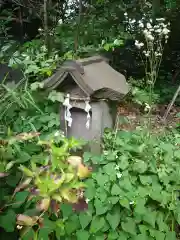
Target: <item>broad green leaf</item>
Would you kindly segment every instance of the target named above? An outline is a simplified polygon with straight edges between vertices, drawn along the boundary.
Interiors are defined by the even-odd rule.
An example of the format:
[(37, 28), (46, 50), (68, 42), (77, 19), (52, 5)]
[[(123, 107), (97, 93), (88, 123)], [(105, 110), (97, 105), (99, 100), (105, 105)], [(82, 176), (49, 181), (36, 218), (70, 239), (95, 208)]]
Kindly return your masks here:
[(152, 180), (150, 176), (140, 175), (139, 177), (142, 184), (145, 185), (150, 185), (152, 182)]
[(49, 234), (53, 231), (51, 229), (44, 227), (40, 229), (39, 232), (38, 236), (38, 240), (49, 240)]
[(121, 170), (125, 170), (129, 165), (129, 160), (128, 162), (129, 158), (129, 157), (125, 155), (122, 155), (120, 158), (120, 162), (118, 162), (118, 166), (119, 166)]
[(138, 199), (136, 202), (135, 208), (134, 209), (135, 213), (139, 214), (140, 215), (144, 215), (146, 212), (146, 207), (144, 206), (146, 201), (145, 199)]
[(91, 159), (92, 155), (92, 154), (88, 152), (84, 152), (83, 157), (83, 161), (84, 163), (89, 161)]
[(92, 217), (90, 213), (86, 212), (81, 212), (79, 215), (79, 220), (82, 228), (85, 229), (91, 221), (92, 219)]
[(177, 238), (176, 237), (176, 233), (174, 232), (166, 232), (166, 236), (165, 240), (176, 240)]
[(63, 215), (63, 219), (64, 218), (68, 217), (73, 213), (72, 206), (68, 204), (61, 204), (61, 210)]
[(117, 232), (115, 230), (114, 232), (110, 232), (108, 235), (108, 236), (107, 240), (111, 240), (118, 239), (119, 236)]
[(143, 234), (138, 234), (137, 236), (133, 237), (133, 240), (149, 240), (149, 237), (147, 235)]
[(148, 166), (147, 163), (143, 162), (145, 161), (140, 160), (136, 160), (134, 164), (133, 165), (133, 170), (134, 172), (143, 173), (147, 170)]
[(122, 222), (121, 224), (122, 228), (124, 231), (133, 235), (136, 235), (136, 225), (133, 219), (131, 218), (127, 218), (127, 221), (126, 222)]
[(85, 197), (89, 199), (90, 200), (91, 200), (95, 197), (96, 193), (96, 191), (95, 184), (93, 179), (87, 179), (86, 182), (87, 189), (86, 187), (85, 192)]
[(1, 227), (7, 232), (13, 232), (16, 225), (16, 215), (14, 211), (13, 210), (9, 210), (6, 212), (7, 213), (3, 215), (2, 213), (0, 216), (0, 227)]
[(98, 185), (103, 187), (109, 180), (109, 178), (107, 174), (97, 173), (94, 178), (96, 180)]
[(15, 197), (14, 201), (15, 199), (15, 205), (14, 203), (13, 208), (17, 208), (21, 206), (25, 201), (27, 198), (29, 194), (29, 192), (25, 191), (20, 192), (16, 193)]
[(123, 197), (124, 198), (119, 200), (119, 201), (121, 205), (122, 206), (128, 209), (130, 209), (129, 200), (127, 198)]
[(21, 240), (28, 240), (33, 239), (35, 233), (31, 227), (26, 227), (28, 228), (24, 228), (21, 232)]
[(104, 188), (100, 187), (101, 188), (97, 188), (96, 192), (96, 196), (103, 202), (107, 201), (107, 192)]
[(157, 223), (160, 231), (163, 232), (169, 231), (168, 230), (168, 225), (164, 222), (165, 216), (166, 215), (160, 212), (157, 214), (156, 221)]
[(115, 208), (113, 212), (112, 213), (108, 213), (106, 217), (106, 218), (110, 225), (113, 230), (115, 230), (118, 226), (120, 222), (120, 217), (121, 215), (120, 210), (119, 208)]
[(156, 216), (157, 214), (154, 210), (154, 212), (147, 209), (146, 214), (145, 214), (142, 216), (144, 221), (148, 223), (154, 228), (155, 228)]
[(97, 216), (93, 217), (90, 228), (90, 232), (92, 233), (96, 233), (97, 232), (103, 228), (105, 224), (105, 220), (104, 217), (97, 217), (99, 216), (95, 217)]
[(77, 240), (88, 240), (90, 236), (89, 232), (84, 230), (80, 230), (76, 232)]
[(155, 236), (156, 240), (164, 240), (165, 238), (165, 234), (163, 232), (157, 231), (156, 232)]
[(112, 195), (118, 195), (122, 192), (121, 191), (120, 187), (116, 184), (115, 183), (112, 187), (111, 192)]
[(140, 231), (143, 235), (147, 235), (146, 234), (149, 229), (150, 228), (145, 225), (138, 225)]
[(114, 196), (110, 197), (109, 196), (108, 201), (114, 205), (115, 204), (119, 201), (119, 197), (112, 197)]
[(109, 207), (98, 199), (96, 198), (94, 202), (94, 204), (96, 211), (96, 215), (98, 215), (96, 216), (101, 215), (107, 212), (108, 208)]
[(110, 176), (113, 175), (115, 175), (115, 163), (109, 163), (103, 167), (104, 172)]
[(68, 235), (70, 235), (75, 231), (78, 229), (80, 229), (80, 225), (79, 218), (77, 215), (72, 215), (65, 224), (65, 230)]
[(119, 236), (118, 240), (125, 240), (129, 239), (129, 235), (125, 232), (121, 231), (119, 234)]

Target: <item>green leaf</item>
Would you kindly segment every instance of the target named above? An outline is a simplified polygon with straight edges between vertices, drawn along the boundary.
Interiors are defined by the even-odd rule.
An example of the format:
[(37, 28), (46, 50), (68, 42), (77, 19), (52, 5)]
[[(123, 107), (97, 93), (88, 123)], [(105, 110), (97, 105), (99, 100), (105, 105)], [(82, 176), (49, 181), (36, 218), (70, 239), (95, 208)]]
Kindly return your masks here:
[(119, 236), (117, 232), (110, 232), (108, 235), (108, 236), (107, 240), (111, 240), (118, 239)]
[(120, 159), (120, 162), (118, 162), (118, 166), (119, 166), (121, 170), (123, 170), (127, 169), (127, 168), (129, 165), (128, 158), (129, 160), (128, 156), (124, 155), (122, 155)]
[(146, 207), (144, 206), (146, 201), (145, 199), (138, 199), (136, 202), (135, 208), (134, 209), (135, 213), (139, 214), (140, 215), (144, 215), (146, 212)]
[(129, 200), (128, 199), (123, 197), (123, 199), (119, 200), (120, 205), (128, 209), (130, 209)]
[(97, 188), (96, 192), (96, 196), (103, 202), (107, 201), (107, 194), (106, 190), (101, 187), (99, 188)]
[(157, 223), (160, 231), (163, 232), (169, 231), (168, 230), (168, 225), (164, 222), (165, 216), (166, 215), (160, 212), (157, 214), (156, 221)]
[(93, 217), (90, 228), (90, 233), (95, 233), (102, 229), (104, 226), (106, 222), (105, 221), (104, 217), (100, 217), (96, 216), (94, 217)]
[(177, 238), (176, 237), (176, 233), (174, 232), (166, 232), (166, 238), (164, 239), (169, 240), (176, 240)]
[(143, 173), (147, 170), (148, 166), (147, 163), (143, 162), (145, 161), (140, 160), (136, 160), (136, 161), (133, 165), (133, 170), (134, 172)]
[(109, 178), (107, 174), (98, 173), (96, 174), (95, 175), (94, 179), (96, 180), (98, 185), (103, 187), (109, 180)]
[(61, 204), (61, 209), (63, 216), (63, 218), (69, 217), (73, 212), (72, 208), (73, 207), (68, 204)]
[(132, 239), (134, 240), (149, 240), (149, 237), (147, 235), (143, 234), (139, 234)]
[(95, 197), (96, 193), (96, 191), (95, 184), (93, 179), (87, 179), (86, 182), (87, 189), (86, 187), (85, 192), (85, 197), (89, 199), (90, 200), (91, 200)]
[(140, 225), (138, 226), (140, 231), (143, 235), (147, 235), (146, 234), (149, 229), (150, 228), (145, 225)]
[(31, 157), (27, 152), (22, 151), (19, 158), (18, 158), (16, 162), (19, 163), (24, 163), (30, 161)]
[(3, 229), (7, 232), (13, 232), (16, 225), (16, 215), (14, 211), (12, 210), (8, 210), (6, 214), (4, 215), (0, 215), (0, 227), (5, 228)]
[(29, 227), (25, 228), (21, 233), (21, 238), (19, 239), (24, 240), (28, 240), (33, 239), (35, 233), (33, 229)]
[(99, 215), (101, 215), (107, 212), (108, 208), (108, 206), (103, 203), (98, 199), (96, 198), (94, 202), (94, 205), (96, 209), (96, 213), (97, 217)]
[(40, 229), (39, 232), (38, 236), (38, 240), (49, 240), (49, 235), (52, 231), (52, 230), (45, 227), (44, 227)]
[(108, 202), (109, 202), (114, 205), (115, 204), (119, 201), (119, 197), (112, 197), (114, 196), (108, 198)]
[(88, 152), (84, 152), (83, 157), (83, 161), (84, 163), (89, 161), (91, 159), (92, 155), (92, 154)]
[(142, 184), (145, 185), (150, 185), (152, 182), (152, 180), (150, 176), (140, 175), (139, 177)]
[(112, 195), (118, 195), (122, 192), (121, 191), (120, 187), (116, 184), (115, 183), (112, 187), (111, 192)]
[(111, 176), (115, 174), (115, 163), (109, 163), (103, 167), (104, 172), (108, 175)]
[(121, 231), (119, 234), (119, 236), (118, 240), (125, 240), (129, 239), (129, 235), (125, 232)]
[(147, 209), (146, 214), (142, 216), (144, 221), (148, 223), (154, 228), (155, 228), (156, 214), (155, 210), (154, 212), (153, 212)]
[(155, 238), (157, 240), (164, 240), (165, 238), (165, 234), (162, 232), (152, 229), (149, 230), (151, 236)]
[(80, 228), (80, 226), (79, 217), (76, 215), (72, 215), (65, 224), (65, 229), (67, 234), (70, 235), (75, 231)]
[(108, 213), (106, 217), (106, 218), (110, 225), (113, 230), (115, 230), (118, 226), (120, 222), (120, 210), (119, 208), (115, 208), (113, 212), (112, 213)]
[(80, 230), (76, 232), (77, 240), (88, 240), (90, 236), (89, 232), (84, 230)]
[(124, 231), (133, 235), (136, 235), (136, 225), (133, 219), (131, 218), (127, 218), (127, 221), (126, 222), (122, 222), (121, 227), (122, 225), (122, 228)]
[(25, 201), (27, 198), (29, 194), (29, 192), (25, 191), (21, 192), (16, 193), (15, 198), (16, 199), (14, 199), (16, 204), (13, 205), (13, 208), (17, 208), (21, 206)]
[(88, 212), (81, 212), (79, 216), (79, 220), (82, 228), (85, 229), (91, 221), (92, 219), (91, 213), (90, 215)]
[(163, 232), (157, 231), (156, 232), (155, 236), (156, 240), (164, 240), (165, 238), (165, 234)]
[(48, 96), (48, 99), (52, 101), (53, 102), (57, 102), (55, 101), (62, 103), (64, 102), (64, 94), (56, 91), (54, 90), (50, 92)]

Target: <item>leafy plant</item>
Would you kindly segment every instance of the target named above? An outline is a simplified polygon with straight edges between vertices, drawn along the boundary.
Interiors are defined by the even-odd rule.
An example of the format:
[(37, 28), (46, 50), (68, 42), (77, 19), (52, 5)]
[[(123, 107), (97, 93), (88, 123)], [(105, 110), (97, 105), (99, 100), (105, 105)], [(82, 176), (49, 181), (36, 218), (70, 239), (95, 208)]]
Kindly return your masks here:
[[(86, 153), (84, 156), (84, 162), (94, 166), (96, 170), (92, 175), (92, 179), (86, 180), (87, 188), (84, 194), (88, 200), (88, 210), (79, 214), (78, 218), (79, 224), (71, 233), (76, 235), (76, 239), (80, 239), (78, 234), (88, 234), (88, 239), (157, 239), (177, 239), (176, 232), (176, 228), (179, 223), (179, 169), (179, 161), (180, 153), (178, 145), (180, 141), (180, 136), (177, 132), (164, 136), (153, 136), (146, 138), (143, 131), (139, 130), (132, 133), (121, 131), (115, 134), (108, 131), (105, 137), (105, 143), (111, 142), (111, 144), (106, 144), (103, 155), (99, 157), (92, 156)], [(66, 221), (67, 227), (72, 224), (71, 215)], [(66, 232), (65, 236), (69, 233)]]
[[(81, 157), (75, 156), (70, 156), (69, 150), (80, 148), (80, 143), (73, 138), (68, 140), (59, 133), (56, 133), (56, 135), (48, 141), (41, 141), (36, 144), (41, 147), (41, 151), (38, 153), (28, 157), (26, 161), (19, 161), (14, 159), (17, 155), (17, 151), (22, 143), (26, 144), (30, 141), (32, 143), (33, 138), (39, 136), (39, 133), (23, 133), (1, 141), (1, 177), (6, 178), (6, 181), (1, 183), (2, 194), (8, 186), (11, 186), (13, 192), (9, 195), (4, 193), (1, 197), (1, 203), (0, 226), (7, 232), (11, 232), (15, 231), (16, 225), (18, 230), (20, 230), (21, 239), (32, 237), (44, 235), (48, 238), (48, 235), (53, 231), (46, 230), (42, 231), (41, 226), (50, 221), (47, 217), (47, 213), (51, 216), (55, 215), (56, 217), (54, 224), (58, 224), (61, 229), (59, 210), (62, 203), (73, 204), (77, 203), (83, 196), (83, 191), (86, 186), (82, 181), (84, 179), (90, 176), (91, 172), (87, 167), (83, 165)], [(13, 178), (15, 168), (19, 168), (19, 170)], [(11, 151), (11, 156), (7, 156)], [(28, 160), (29, 164), (24, 164)], [(23, 157), (23, 152), (20, 156)]]

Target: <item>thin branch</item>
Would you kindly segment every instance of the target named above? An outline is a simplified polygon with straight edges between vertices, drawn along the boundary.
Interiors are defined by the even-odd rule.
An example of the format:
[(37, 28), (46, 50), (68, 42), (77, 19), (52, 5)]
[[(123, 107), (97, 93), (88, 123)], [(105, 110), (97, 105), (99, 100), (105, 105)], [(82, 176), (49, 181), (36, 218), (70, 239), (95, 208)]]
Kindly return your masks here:
[(163, 117), (163, 121), (165, 121), (166, 120), (168, 115), (172, 108), (177, 98), (180, 93), (180, 84), (176, 91), (169, 105), (168, 106), (168, 107)]

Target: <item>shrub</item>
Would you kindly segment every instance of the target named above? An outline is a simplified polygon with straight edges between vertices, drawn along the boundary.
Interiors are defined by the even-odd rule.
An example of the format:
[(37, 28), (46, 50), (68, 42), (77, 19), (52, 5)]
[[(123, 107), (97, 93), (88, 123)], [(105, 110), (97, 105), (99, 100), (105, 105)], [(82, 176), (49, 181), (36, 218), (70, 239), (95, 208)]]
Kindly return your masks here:
[[(0, 152), (1, 156), (0, 169), (1, 186), (0, 205), (0, 216), (1, 238), (12, 238), (8, 233), (14, 233), (13, 238), (15, 240), (17, 235), (22, 237), (19, 239), (49, 239), (50, 235), (55, 231), (57, 237), (62, 229), (63, 220), (59, 212), (60, 206), (63, 211), (63, 204), (72, 205), (75, 207), (79, 200), (83, 201), (83, 192), (85, 185), (82, 180), (89, 176), (91, 172), (88, 168), (83, 165), (80, 157), (74, 156), (70, 156), (70, 150), (79, 148), (83, 144), (73, 139), (66, 139), (57, 132), (55, 136), (46, 141), (37, 141), (39, 138), (39, 133), (35, 132), (25, 133), (12, 136), (6, 139), (0, 141)], [(22, 149), (29, 149), (29, 155)], [(33, 147), (37, 147), (33, 154)]]

